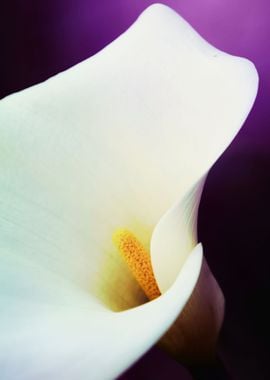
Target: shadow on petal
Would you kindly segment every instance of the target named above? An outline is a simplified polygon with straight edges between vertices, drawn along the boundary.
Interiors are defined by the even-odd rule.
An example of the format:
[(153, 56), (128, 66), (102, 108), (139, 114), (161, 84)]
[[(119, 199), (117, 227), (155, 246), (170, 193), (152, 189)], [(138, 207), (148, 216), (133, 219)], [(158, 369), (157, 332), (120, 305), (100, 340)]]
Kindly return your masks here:
[(201, 365), (213, 361), (215, 357), (215, 350), (218, 337), (224, 316), (224, 307), (225, 303), (223, 294), (218, 284), (209, 268), (205, 258), (204, 258), (199, 278), (190, 298), (183, 310), (175, 322), (160, 341), (159, 344), (175, 358), (183, 363), (190, 365)]

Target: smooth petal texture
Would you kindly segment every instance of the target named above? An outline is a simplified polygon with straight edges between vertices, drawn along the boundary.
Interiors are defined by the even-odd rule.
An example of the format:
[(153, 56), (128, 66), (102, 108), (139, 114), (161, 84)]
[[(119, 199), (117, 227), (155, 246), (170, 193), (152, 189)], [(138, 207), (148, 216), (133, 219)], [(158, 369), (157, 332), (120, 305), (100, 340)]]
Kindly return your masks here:
[[(183, 199), (195, 184), (206, 172), (225, 148), (239, 129), (253, 102), (257, 87), (256, 71), (250, 62), (220, 52), (206, 43), (185, 21), (167, 7), (158, 5), (149, 8), (127, 32), (97, 55), (44, 83), (4, 99), (0, 108), (1, 138), (1, 164), (0, 171), (1, 193), (2, 239), (3, 249), (20, 253), (20, 255), (89, 289), (89, 279), (94, 279), (104, 268), (104, 259), (114, 250), (110, 239), (114, 229), (123, 226), (132, 230), (149, 245), (150, 235), (161, 216), (178, 201)], [(163, 259), (169, 262), (171, 258), (168, 251)], [(158, 276), (158, 282), (162, 285), (162, 279)], [(16, 227), (16, 240), (13, 234)]]
[[(197, 365), (208, 364), (214, 360), (216, 353), (216, 345), (224, 317), (224, 297), (222, 291), (210, 270), (205, 259), (204, 259), (199, 278), (195, 288), (192, 293), (188, 302), (177, 319), (159, 343), (166, 351), (183, 364), (192, 365)], [(160, 221), (154, 231), (151, 242), (151, 251), (155, 253), (153, 263), (156, 276), (160, 280), (159, 285), (163, 292), (170, 287), (179, 270), (189, 253), (196, 244), (197, 238), (197, 215), (200, 198), (205, 180), (204, 176), (194, 187), (180, 203), (168, 211)], [(164, 258), (164, 253), (169, 256), (169, 261)]]
[(224, 316), (225, 301), (222, 291), (210, 270), (206, 261), (204, 258), (198, 281), (188, 302), (175, 322), (161, 340), (160, 345), (176, 359), (182, 363), (190, 365), (200, 365), (213, 362), (216, 356), (216, 346), (219, 333), (223, 322)]
[(151, 248), (153, 269), (161, 291), (164, 292), (171, 286), (185, 260), (197, 243), (197, 216), (199, 203), (205, 180), (205, 175), (175, 206), (168, 210), (161, 219), (155, 228), (151, 241)]
[[(154, 301), (124, 312), (115, 313), (110, 312), (77, 289), (77, 299), (71, 294), (73, 301), (72, 307), (61, 304), (61, 297), (58, 305), (48, 304), (42, 298), (38, 301), (35, 299), (31, 300), (31, 292), (27, 300), (9, 297), (5, 301), (5, 305), (1, 304), (1, 332), (0, 353), (1, 375), (3, 379), (18, 379), (25, 380), (48, 379), (57, 380), (61, 378), (70, 379), (110, 379), (114, 378), (125, 369), (153, 344), (173, 322), (186, 303), (196, 283), (200, 272), (202, 260), (202, 249), (199, 244), (190, 255), (182, 269), (176, 281), (169, 291)], [(9, 329), (12, 324), (14, 329)]]
[[(189, 255), (196, 242), (194, 227), (199, 193), (194, 188), (240, 128), (253, 102), (257, 87), (256, 71), (250, 62), (220, 52), (203, 41), (184, 20), (163, 5), (149, 8), (127, 32), (97, 55), (48, 81), (2, 100), (0, 106), (0, 200), (1, 304), (4, 309), (0, 325), (5, 337), (1, 342), (2, 361), (5, 374), (12, 378), (36, 379), (40, 376), (80, 378), (109, 378), (117, 375), (146, 350), (164, 333), (190, 296), (199, 273), (200, 261)], [(103, 308), (100, 302), (106, 300), (111, 308), (128, 308), (143, 297), (118, 260), (110, 238), (115, 229), (123, 226), (131, 230), (149, 247), (152, 230), (168, 209), (154, 233), (152, 255), (155, 268), (159, 259), (161, 269), (165, 261), (171, 263), (164, 272), (157, 272), (158, 282), (164, 291), (173, 283), (179, 271), (181, 279), (158, 300), (118, 315)], [(113, 295), (108, 296), (108, 288), (112, 289), (117, 299), (110, 304)], [(76, 361), (73, 368), (67, 369), (67, 362)], [(105, 370), (103, 364), (104, 356), (108, 362)], [(166, 251), (160, 250), (158, 241)], [(186, 265), (180, 270), (187, 257)]]

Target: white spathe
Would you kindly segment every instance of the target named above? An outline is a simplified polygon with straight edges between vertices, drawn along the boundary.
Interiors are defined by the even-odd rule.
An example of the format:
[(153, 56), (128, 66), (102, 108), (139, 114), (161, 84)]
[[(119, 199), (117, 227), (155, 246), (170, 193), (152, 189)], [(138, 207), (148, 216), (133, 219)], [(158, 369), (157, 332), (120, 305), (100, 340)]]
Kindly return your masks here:
[[(206, 173), (235, 136), (248, 114), (256, 95), (258, 80), (256, 71), (249, 61), (223, 53), (209, 45), (178, 15), (163, 5), (154, 5), (147, 9), (129, 30), (95, 56), (41, 84), (3, 99), (0, 103), (0, 283), (1, 301), (0, 324), (0, 366), (3, 379), (110, 379), (118, 375), (147, 350), (172, 324), (190, 296), (198, 278), (202, 260), (202, 249), (196, 239), (196, 220), (199, 198)], [(112, 260), (110, 271), (106, 271), (102, 264), (113, 248), (111, 237), (115, 229), (121, 227), (129, 228), (143, 241), (144, 231), (154, 231), (151, 247), (153, 266), (161, 290), (166, 292), (159, 299), (127, 311), (114, 313), (98, 301), (99, 292), (93, 284), (99, 277), (105, 283), (108, 275), (117, 277), (119, 269)], [(124, 283), (118, 283), (119, 302), (129, 305), (129, 292)]]

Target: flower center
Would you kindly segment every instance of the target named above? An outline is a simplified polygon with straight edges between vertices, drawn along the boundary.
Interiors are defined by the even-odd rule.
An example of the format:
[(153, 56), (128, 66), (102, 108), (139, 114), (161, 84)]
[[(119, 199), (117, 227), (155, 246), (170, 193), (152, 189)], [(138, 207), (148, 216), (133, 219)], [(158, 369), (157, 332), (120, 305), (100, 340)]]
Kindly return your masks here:
[(150, 301), (160, 296), (161, 294), (155, 279), (151, 263), (150, 256), (148, 252), (136, 237), (133, 233), (126, 229), (117, 229), (113, 235), (113, 241), (117, 248), (119, 252), (127, 264), (130, 270)]

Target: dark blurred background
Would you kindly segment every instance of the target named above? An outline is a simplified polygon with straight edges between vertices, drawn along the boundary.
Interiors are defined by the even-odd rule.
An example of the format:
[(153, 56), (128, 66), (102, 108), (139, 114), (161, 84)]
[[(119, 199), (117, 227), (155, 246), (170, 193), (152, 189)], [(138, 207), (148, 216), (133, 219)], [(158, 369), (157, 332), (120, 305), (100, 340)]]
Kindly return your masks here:
[[(269, 300), (270, 290), (269, 227), (270, 205), (270, 134), (269, 130), (270, 110), (270, 4), (269, 0), (170, 0), (161, 2), (177, 10), (200, 34), (217, 47), (230, 53), (250, 58), (256, 65), (260, 78), (259, 94), (253, 109), (240, 133), (231, 145), (211, 170), (203, 194), (199, 212), (199, 238), (203, 243), (207, 260), (224, 292), (226, 300), (226, 317), (219, 344), (219, 351), (228, 372), (228, 379), (253, 380), (270, 379), (269, 353), (270, 323)], [(2, 1), (0, 5), (1, 58), (0, 63), (0, 98), (41, 81), (93, 55), (127, 29), (145, 7), (154, 2), (145, 0), (130, 1), (126, 0), (15, 0), (8, 2)], [(160, 380), (175, 379), (192, 380), (190, 373), (155, 347), (127, 372), (121, 379), (151, 379)], [(196, 378), (221, 379), (221, 375), (214, 371), (206, 370)]]

